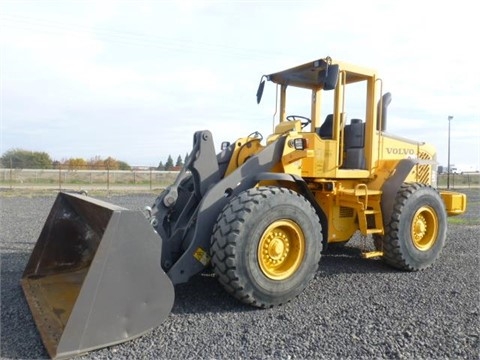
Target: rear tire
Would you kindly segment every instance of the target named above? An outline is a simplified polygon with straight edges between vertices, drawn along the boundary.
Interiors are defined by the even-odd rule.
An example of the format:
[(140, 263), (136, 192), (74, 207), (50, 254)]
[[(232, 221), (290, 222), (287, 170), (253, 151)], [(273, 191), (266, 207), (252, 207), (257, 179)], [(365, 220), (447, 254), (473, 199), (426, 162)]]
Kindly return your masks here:
[(264, 308), (276, 306), (288, 302), (304, 290), (317, 271), (322, 247), (322, 230), (318, 216), (309, 202), (302, 196), (286, 188), (272, 187), (260, 187), (250, 189), (233, 198), (218, 217), (211, 240), (211, 253), (213, 269), (223, 287), (236, 298), (245, 303)]
[(374, 235), (374, 242), (377, 249), (384, 252), (383, 259), (386, 263), (396, 268), (409, 271), (416, 271), (424, 269), (432, 265), (440, 255), (446, 239), (447, 222), (446, 213), (443, 202), (438, 192), (428, 185), (417, 183), (403, 184), (397, 194), (391, 219), (386, 227), (384, 236)]

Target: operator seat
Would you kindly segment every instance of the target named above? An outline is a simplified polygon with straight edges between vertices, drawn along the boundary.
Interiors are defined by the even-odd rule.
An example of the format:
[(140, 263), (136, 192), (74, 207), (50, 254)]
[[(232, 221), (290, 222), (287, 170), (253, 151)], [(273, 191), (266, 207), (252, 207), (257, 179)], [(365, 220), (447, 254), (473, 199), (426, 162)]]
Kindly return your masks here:
[(318, 128), (317, 129), (317, 134), (323, 139), (332, 139), (333, 137), (333, 114), (328, 114), (325, 120), (322, 125)]
[(345, 156), (344, 163), (342, 168), (347, 169), (365, 169), (365, 148), (364, 150), (365, 142), (365, 123), (360, 119), (352, 119), (350, 124), (346, 125), (344, 131), (344, 142)]

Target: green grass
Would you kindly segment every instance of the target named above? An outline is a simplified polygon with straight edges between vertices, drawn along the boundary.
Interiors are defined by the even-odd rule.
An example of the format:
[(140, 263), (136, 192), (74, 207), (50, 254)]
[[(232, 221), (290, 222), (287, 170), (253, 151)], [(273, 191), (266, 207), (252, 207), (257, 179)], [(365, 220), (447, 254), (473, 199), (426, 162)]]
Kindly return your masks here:
[(457, 217), (450, 217), (447, 219), (448, 223), (448, 224), (457, 225), (480, 225), (480, 218), (470, 218), (459, 216), (455, 216)]

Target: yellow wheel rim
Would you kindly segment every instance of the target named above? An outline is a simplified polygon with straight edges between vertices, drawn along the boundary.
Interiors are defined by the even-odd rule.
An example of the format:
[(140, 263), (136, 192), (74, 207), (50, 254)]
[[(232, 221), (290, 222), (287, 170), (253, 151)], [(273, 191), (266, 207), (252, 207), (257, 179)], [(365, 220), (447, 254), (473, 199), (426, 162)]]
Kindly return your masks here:
[(411, 227), (411, 235), (413, 244), (418, 250), (422, 251), (426, 251), (432, 248), (436, 241), (438, 233), (438, 219), (435, 213), (432, 208), (428, 206), (424, 206), (417, 210), (413, 218), (413, 221)]
[(305, 237), (300, 227), (293, 221), (286, 219), (282, 219), (274, 222), (264, 231), (260, 240), (258, 248), (258, 260), (260, 268), (266, 277), (275, 280), (283, 280), (295, 273), (300, 266), (304, 257), (305, 251)]

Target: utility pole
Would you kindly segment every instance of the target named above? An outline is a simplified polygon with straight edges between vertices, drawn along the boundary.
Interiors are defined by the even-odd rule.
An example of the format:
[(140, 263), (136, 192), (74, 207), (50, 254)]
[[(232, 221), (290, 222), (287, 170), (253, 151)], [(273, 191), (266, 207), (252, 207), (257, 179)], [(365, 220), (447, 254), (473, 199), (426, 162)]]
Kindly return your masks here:
[(451, 121), (453, 118), (454, 117), (450, 115), (449, 117), (448, 115), (448, 155), (447, 178), (447, 189), (451, 188), (450, 187), (450, 174), (451, 170), (450, 157), (450, 125)]

